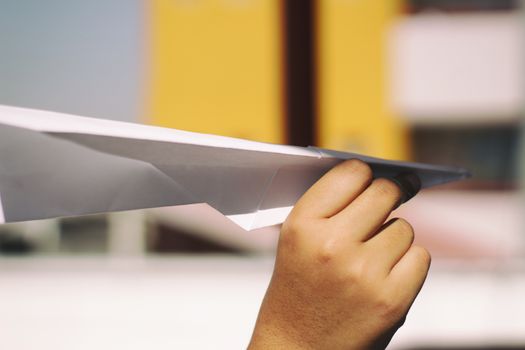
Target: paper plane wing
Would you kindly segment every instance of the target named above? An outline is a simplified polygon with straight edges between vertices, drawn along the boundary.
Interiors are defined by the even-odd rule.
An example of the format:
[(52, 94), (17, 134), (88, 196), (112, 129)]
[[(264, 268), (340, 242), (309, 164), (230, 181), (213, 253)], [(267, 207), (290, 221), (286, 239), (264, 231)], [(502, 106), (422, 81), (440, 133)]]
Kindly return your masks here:
[(135, 209), (202, 203), (208, 204), (247, 230), (281, 223), (299, 197), (325, 172), (344, 159), (358, 158), (370, 164), (376, 177), (392, 176), (408, 171), (416, 173), (421, 180), (423, 188), (465, 178), (469, 175), (464, 169), (385, 160), (349, 153), (326, 150), (313, 147), (306, 148), (271, 144), (136, 124), (81, 117), (63, 114), (4, 106), (0, 106), (0, 221), (9, 222)]

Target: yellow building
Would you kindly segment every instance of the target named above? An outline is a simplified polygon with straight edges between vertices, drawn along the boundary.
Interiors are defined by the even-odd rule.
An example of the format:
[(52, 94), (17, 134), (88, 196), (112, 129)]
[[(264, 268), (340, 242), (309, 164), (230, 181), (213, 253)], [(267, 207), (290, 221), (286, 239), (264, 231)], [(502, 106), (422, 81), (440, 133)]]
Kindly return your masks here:
[[(187, 130), (279, 143), (286, 142), (286, 124), (283, 109), (283, 63), (282, 3), (278, 0), (152, 0), (150, 4), (151, 24), (151, 84), (147, 114), (149, 123)], [(322, 147), (359, 152), (375, 156), (403, 159), (407, 157), (407, 127), (387, 108), (387, 82), (386, 39), (389, 25), (399, 15), (401, 0), (316, 0), (317, 123), (317, 144)]]
[(282, 108), (280, 6), (279, 0), (208, 0), (194, 1), (172, 0), (152, 0), (150, 4), (151, 24), (151, 80), (149, 106), (147, 111), (148, 121), (158, 125), (199, 132), (210, 133), (276, 143), (284, 142), (284, 124)]

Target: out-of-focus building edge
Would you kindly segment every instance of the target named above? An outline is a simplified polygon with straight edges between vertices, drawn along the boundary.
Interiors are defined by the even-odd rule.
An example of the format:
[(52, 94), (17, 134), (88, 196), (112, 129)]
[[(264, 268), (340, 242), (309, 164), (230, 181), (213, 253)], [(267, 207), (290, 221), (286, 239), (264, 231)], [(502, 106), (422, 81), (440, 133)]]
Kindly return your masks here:
[(402, 1), (398, 0), (384, 2), (380, 0), (364, 1), (317, 1), (317, 79), (318, 107), (317, 116), (318, 138), (321, 147), (356, 152), (378, 157), (394, 159), (410, 159), (408, 124), (396, 115), (389, 104), (389, 65), (387, 51), (388, 34), (393, 22), (398, 19), (402, 12)]
[[(517, 161), (519, 165), (519, 177), (520, 181), (519, 185), (522, 202), (522, 206), (525, 206), (525, 72), (523, 72), (522, 81), (521, 92), (524, 97), (524, 100), (522, 105), (523, 109), (521, 114), (520, 127), (520, 135), (519, 146), (520, 144), (519, 153), (519, 158)], [(524, 38), (525, 36), (525, 0), (519, 0), (518, 2), (520, 10), (519, 11), (521, 18), (522, 23), (521, 32)], [(525, 219), (522, 218), (521, 223), (521, 233), (524, 238), (521, 247), (521, 255), (522, 265), (525, 265)], [(525, 47), (522, 47), (522, 53), (525, 57)]]

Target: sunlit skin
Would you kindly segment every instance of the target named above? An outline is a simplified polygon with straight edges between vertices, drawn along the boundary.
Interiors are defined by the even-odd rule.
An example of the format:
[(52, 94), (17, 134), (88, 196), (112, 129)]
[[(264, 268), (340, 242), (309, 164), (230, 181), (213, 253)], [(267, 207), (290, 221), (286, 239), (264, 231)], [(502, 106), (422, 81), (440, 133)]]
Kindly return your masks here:
[(333, 168), (306, 192), (298, 202), (282, 227), (273, 275), (261, 307), (249, 349), (384, 349), (403, 322), (408, 311), (424, 283), (430, 264), (430, 255), (426, 250), (413, 244), (414, 232), (410, 224), (402, 219), (393, 219), (386, 222), (390, 214), (403, 198), (404, 193), (396, 183), (386, 179), (373, 179), (371, 170), (363, 161), (349, 160)]

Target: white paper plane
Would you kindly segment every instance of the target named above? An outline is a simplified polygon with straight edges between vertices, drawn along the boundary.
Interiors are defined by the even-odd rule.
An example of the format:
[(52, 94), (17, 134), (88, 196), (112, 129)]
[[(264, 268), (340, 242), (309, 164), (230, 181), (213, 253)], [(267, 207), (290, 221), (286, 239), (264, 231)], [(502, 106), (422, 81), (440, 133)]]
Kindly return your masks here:
[(385, 160), (355, 154), (310, 147), (305, 148), (264, 143), (137, 124), (90, 118), (0, 105), (0, 223), (136, 209), (202, 203), (208, 204), (247, 230), (282, 223), (297, 200), (318, 178), (335, 165), (345, 159), (357, 158), (366, 162), (372, 167), (375, 177), (392, 177), (403, 172), (412, 172), (418, 175), (424, 188), (465, 178), (469, 174), (465, 169)]

